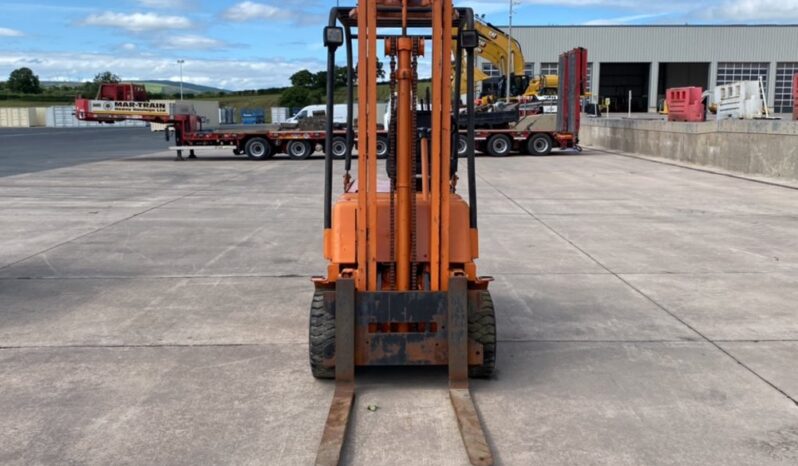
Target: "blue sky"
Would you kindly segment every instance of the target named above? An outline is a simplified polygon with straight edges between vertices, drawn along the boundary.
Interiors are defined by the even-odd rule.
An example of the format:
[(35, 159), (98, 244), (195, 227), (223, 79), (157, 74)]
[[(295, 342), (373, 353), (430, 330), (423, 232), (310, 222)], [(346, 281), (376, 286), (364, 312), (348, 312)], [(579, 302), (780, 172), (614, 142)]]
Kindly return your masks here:
[[(178, 79), (177, 59), (186, 59), (184, 71), (186, 81), (236, 90), (286, 85), (291, 74), (301, 69), (320, 70), (324, 68), (324, 52), (320, 40), (324, 18), (335, 0), (264, 0), (252, 1), (220, 0), (120, 0), (112, 1), (64, 0), (0, 1), (0, 80), (20, 66), (29, 66), (44, 80), (85, 80), (106, 69), (117, 73), (124, 79)], [(798, 0), (675, 0), (664, 2), (633, 0), (517, 0), (515, 24), (657, 24), (798, 23)], [(507, 24), (509, 0), (455, 1), (457, 6), (470, 6), (496, 24)]]

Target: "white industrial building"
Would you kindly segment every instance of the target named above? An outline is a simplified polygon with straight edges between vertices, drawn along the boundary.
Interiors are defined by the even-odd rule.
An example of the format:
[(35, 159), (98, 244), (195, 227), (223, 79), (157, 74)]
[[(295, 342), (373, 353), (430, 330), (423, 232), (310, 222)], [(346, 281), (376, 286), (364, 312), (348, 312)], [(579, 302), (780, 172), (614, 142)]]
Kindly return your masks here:
[[(611, 99), (613, 110), (627, 111), (629, 91), (632, 91), (632, 111), (655, 111), (667, 88), (687, 86), (699, 86), (705, 89), (712, 89), (717, 85), (743, 80), (756, 80), (763, 77), (770, 107), (778, 113), (792, 113), (792, 78), (798, 71), (798, 25), (707, 25), (655, 26), (514, 26), (512, 35), (521, 45), (528, 74), (556, 74), (558, 58), (561, 53), (575, 47), (586, 47), (589, 53), (590, 87), (594, 96)], [(493, 76), (501, 73), (489, 63), (482, 62), (481, 67), (486, 73)]]

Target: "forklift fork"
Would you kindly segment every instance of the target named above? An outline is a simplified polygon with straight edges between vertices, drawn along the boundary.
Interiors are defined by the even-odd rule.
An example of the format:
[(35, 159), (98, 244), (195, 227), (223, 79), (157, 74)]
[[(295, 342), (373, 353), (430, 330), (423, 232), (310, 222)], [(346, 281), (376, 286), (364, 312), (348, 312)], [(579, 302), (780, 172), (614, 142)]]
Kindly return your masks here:
[[(468, 372), (468, 306), (467, 279), (463, 277), (451, 277), (448, 296), (449, 394), (463, 442), (472, 466), (491, 466), (494, 461), (479, 417), (469, 389)], [(338, 279), (336, 286), (336, 311), (335, 315), (336, 337), (335, 341), (336, 361), (335, 370), (336, 382), (335, 391), (315, 462), (316, 466), (334, 466), (339, 465), (353, 406), (355, 393), (354, 373), (355, 365), (355, 308), (356, 296), (354, 279)]]

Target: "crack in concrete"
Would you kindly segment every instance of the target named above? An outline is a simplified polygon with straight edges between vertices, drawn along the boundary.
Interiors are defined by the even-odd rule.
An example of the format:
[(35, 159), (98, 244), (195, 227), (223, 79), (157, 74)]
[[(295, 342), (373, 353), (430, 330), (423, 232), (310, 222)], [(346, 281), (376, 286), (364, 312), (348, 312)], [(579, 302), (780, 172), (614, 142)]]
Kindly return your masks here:
[[(528, 214), (533, 219), (602, 268), (611, 274), (638, 294), (664, 312), (705, 341), (713, 346), (719, 351), (735, 362), (740, 366), (793, 403), (798, 408), (798, 399), (791, 396), (785, 391), (737, 358), (715, 341), (711, 339), (661, 304), (602, 263), (585, 250), (576, 244), (507, 194), (484, 178), (483, 176), (478, 176), (482, 181), (502, 195), (506, 199)], [(739, 179), (760, 182), (756, 180), (731, 176)], [(639, 158), (654, 163), (659, 163), (655, 161)], [(723, 176), (730, 176), (720, 173), (714, 173)], [(780, 185), (775, 186), (787, 187)]]
[[(58, 248), (72, 243), (130, 220), (154, 211), (161, 208), (192, 196), (199, 192), (199, 190), (195, 190), (139, 212), (114, 222), (105, 225), (92, 231), (67, 240), (37, 252), (11, 263), (0, 266), (0, 271), (8, 269), (42, 254), (46, 254)], [(210, 184), (214, 186), (222, 184), (250, 174), (249, 171), (224, 178), (214, 183)]]

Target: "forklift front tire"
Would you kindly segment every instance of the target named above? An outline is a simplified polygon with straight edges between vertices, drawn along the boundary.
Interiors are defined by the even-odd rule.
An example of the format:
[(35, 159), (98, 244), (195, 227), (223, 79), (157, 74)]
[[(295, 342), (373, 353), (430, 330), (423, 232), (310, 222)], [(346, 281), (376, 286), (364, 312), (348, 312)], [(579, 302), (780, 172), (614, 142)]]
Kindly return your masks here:
[(476, 302), (470, 303), (468, 315), (468, 338), (482, 345), (483, 361), (482, 365), (469, 367), (469, 376), (472, 378), (489, 378), (493, 375), (495, 367), (497, 342), (496, 331), (496, 325), (494, 305), (490, 294), (487, 290), (476, 294)]
[(309, 329), (309, 355), (311, 371), (314, 377), (318, 379), (335, 379), (335, 366), (325, 366), (325, 361), (329, 360), (335, 356), (335, 315), (330, 312), (325, 305), (324, 300), (324, 293), (317, 291), (314, 295), (310, 310)]

